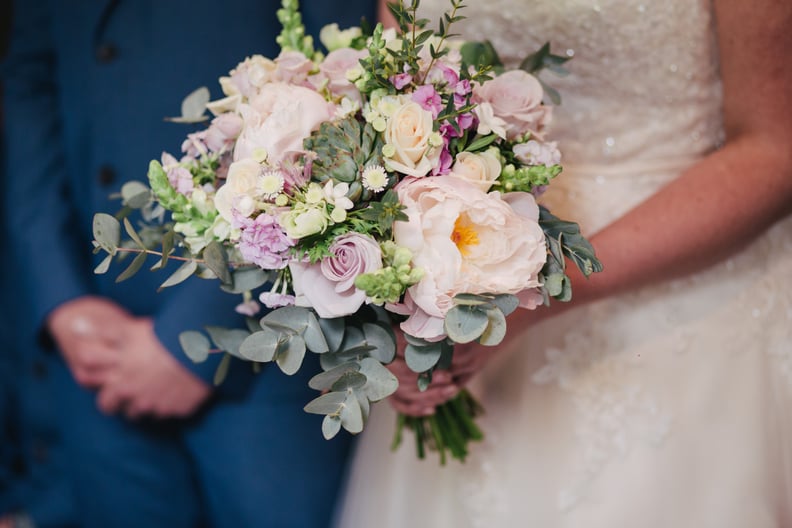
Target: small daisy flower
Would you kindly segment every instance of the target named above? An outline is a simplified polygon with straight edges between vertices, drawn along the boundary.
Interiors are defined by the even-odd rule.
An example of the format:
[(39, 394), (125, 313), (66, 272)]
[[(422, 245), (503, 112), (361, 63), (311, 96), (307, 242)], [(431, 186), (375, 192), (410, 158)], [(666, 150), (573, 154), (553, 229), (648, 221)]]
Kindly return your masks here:
[(385, 168), (380, 165), (369, 165), (364, 170), (362, 176), (362, 186), (366, 189), (376, 193), (384, 190), (387, 184), (388, 178)]
[(259, 179), (257, 189), (262, 197), (266, 200), (273, 200), (282, 193), (284, 186), (284, 179), (281, 173), (276, 170), (267, 170)]

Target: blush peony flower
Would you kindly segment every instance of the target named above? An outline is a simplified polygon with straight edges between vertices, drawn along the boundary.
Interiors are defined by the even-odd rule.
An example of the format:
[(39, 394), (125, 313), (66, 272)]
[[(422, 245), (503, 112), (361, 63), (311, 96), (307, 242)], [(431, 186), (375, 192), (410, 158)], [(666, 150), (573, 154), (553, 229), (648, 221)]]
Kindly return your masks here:
[(228, 96), (241, 95), (247, 98), (252, 97), (261, 88), (266, 84), (274, 80), (276, 66), (273, 61), (260, 55), (254, 55), (247, 58), (234, 69), (230, 73), (230, 77), (225, 77), (220, 79), (224, 94)]
[(474, 184), (453, 176), (439, 176), (430, 178), (407, 178), (396, 187), (409, 221), (394, 223), (394, 242), (413, 252), (413, 264), (425, 272), (423, 279), (407, 290), (405, 304), (411, 316), (400, 326), (409, 334), (429, 340), (438, 340), (444, 338), (443, 321), (446, 313), (453, 305), (452, 298), (459, 293), (517, 293), (540, 285), (537, 277), (546, 260), (544, 234), (538, 223), (539, 209), (530, 193), (510, 193), (504, 197), (498, 192), (485, 193)]
[(327, 79), (328, 84), (328, 88), (333, 95), (339, 97), (345, 97), (358, 104), (362, 104), (362, 98), (359, 90), (347, 77), (347, 72), (359, 66), (359, 61), (368, 55), (367, 50), (356, 50), (349, 48), (341, 48), (329, 53), (319, 67), (320, 74), (318, 75), (316, 80), (320, 83)]
[(418, 177), (427, 175), (438, 163), (442, 149), (435, 147), (430, 144), (433, 134), (433, 121), (432, 114), (414, 102), (407, 102), (394, 111), (387, 123), (384, 133), (384, 138), (387, 144), (393, 148), (393, 155), (387, 159), (386, 164), (389, 169), (404, 174)]
[[(528, 132), (540, 132), (549, 121), (552, 112), (549, 107), (542, 105), (543, 91), (541, 84), (534, 76), (522, 70), (512, 70), (474, 87), (474, 101), (478, 103), (486, 103), (488, 107), (482, 104), (477, 114), (482, 123), (488, 121), (488, 113), (491, 109), (493, 117), (505, 122), (505, 130), (507, 139), (513, 139)], [(491, 127), (494, 132), (497, 127)]]
[(250, 105), (240, 105), (240, 110), (244, 123), (243, 129), (237, 141), (234, 153), (234, 160), (256, 157), (258, 152), (266, 153), (266, 160), (270, 166), (275, 166), (291, 152), (302, 150), (303, 140), (320, 127), (321, 123), (332, 119), (336, 108), (316, 92), (308, 88), (281, 83), (269, 83), (251, 100)]
[(337, 238), (329, 248), (333, 256), (325, 258), (317, 264), (310, 264), (306, 262), (290, 262), (289, 267), (292, 277), (297, 306), (312, 307), (320, 317), (333, 318), (353, 314), (362, 306), (366, 299), (366, 293), (354, 286), (355, 278), (361, 274), (373, 272), (382, 268), (382, 254), (379, 244), (371, 237), (357, 233), (348, 233)]
[(309, 73), (314, 67), (314, 63), (302, 53), (297, 51), (282, 51), (275, 61), (276, 66), (275, 75), (276, 79), (281, 82), (296, 85), (300, 85), (306, 83)]

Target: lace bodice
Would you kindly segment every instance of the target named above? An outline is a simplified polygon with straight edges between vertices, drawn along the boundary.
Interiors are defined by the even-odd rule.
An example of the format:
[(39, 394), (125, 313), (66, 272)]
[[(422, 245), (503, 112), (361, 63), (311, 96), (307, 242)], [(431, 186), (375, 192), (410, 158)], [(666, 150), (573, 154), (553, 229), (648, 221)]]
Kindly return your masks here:
[[(566, 164), (612, 164), (625, 161), (665, 165), (681, 158), (689, 158), (713, 150), (721, 139), (720, 94), (712, 17), (708, 0), (679, 0), (656, 2), (645, 0), (534, 0), (526, 3), (526, 9), (517, 9), (515, 0), (470, 1), (461, 12), (468, 19), (452, 27), (466, 39), (491, 41), (506, 64), (514, 67), (526, 55), (549, 40), (553, 53), (574, 57), (566, 65), (571, 74), (563, 79), (545, 71), (541, 77), (562, 94), (562, 105), (555, 110), (551, 133), (553, 139), (559, 139)], [(424, 0), (421, 14), (435, 21), (451, 4), (446, 0)]]

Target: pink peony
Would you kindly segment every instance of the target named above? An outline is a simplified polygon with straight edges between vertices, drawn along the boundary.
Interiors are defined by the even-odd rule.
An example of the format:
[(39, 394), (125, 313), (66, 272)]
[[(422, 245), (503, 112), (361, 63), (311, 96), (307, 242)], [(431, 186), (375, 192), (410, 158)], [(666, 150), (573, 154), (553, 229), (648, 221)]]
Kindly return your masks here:
[(275, 166), (291, 152), (302, 150), (303, 140), (320, 127), (321, 123), (332, 119), (336, 108), (316, 92), (308, 88), (281, 83), (271, 83), (264, 86), (248, 105), (240, 105), (240, 113), (244, 122), (243, 129), (237, 141), (234, 153), (234, 160), (254, 157), (255, 152), (262, 150), (267, 154), (266, 162), (270, 166)]
[(397, 244), (413, 251), (414, 265), (424, 270), (425, 274), (422, 280), (408, 289), (404, 305), (410, 309), (410, 316), (401, 326), (406, 333), (429, 340), (444, 338), (443, 321), (446, 313), (453, 305), (452, 298), (458, 293), (516, 293), (539, 286), (538, 274), (545, 263), (546, 249), (543, 232), (538, 223), (539, 209), (530, 193), (513, 193), (503, 196), (498, 192), (485, 193), (474, 184), (453, 176), (438, 176), (431, 178), (407, 178), (396, 188), (409, 220), (394, 223), (394, 239)]
[(302, 53), (297, 51), (282, 51), (275, 61), (276, 66), (275, 75), (277, 80), (285, 83), (297, 85), (302, 85), (307, 83), (308, 74), (314, 67), (314, 63)]
[(310, 264), (306, 262), (291, 262), (289, 266), (292, 277), (297, 306), (312, 307), (320, 317), (329, 318), (339, 317), (355, 313), (366, 300), (366, 294), (354, 286), (355, 279), (358, 275), (375, 271), (382, 268), (382, 254), (378, 243), (370, 237), (357, 233), (348, 233), (337, 238), (329, 248), (333, 256), (325, 258), (317, 264)]
[[(482, 110), (476, 109), (477, 114), (482, 123), (486, 123), (493, 117), (497, 120), (502, 120), (505, 124), (506, 139), (513, 139), (528, 132), (540, 132), (549, 121), (551, 114), (550, 108), (542, 105), (543, 91), (541, 84), (534, 76), (522, 70), (512, 70), (494, 78), (474, 88), (474, 102), (484, 103)], [(491, 126), (492, 130), (497, 130), (497, 126)]]
[(367, 50), (355, 50), (351, 48), (342, 48), (331, 52), (327, 56), (319, 66), (320, 73), (317, 79), (320, 82), (327, 80), (329, 90), (334, 96), (341, 97), (345, 96), (351, 100), (362, 104), (362, 98), (360, 92), (354, 84), (347, 79), (347, 72), (359, 66), (359, 61), (368, 55)]

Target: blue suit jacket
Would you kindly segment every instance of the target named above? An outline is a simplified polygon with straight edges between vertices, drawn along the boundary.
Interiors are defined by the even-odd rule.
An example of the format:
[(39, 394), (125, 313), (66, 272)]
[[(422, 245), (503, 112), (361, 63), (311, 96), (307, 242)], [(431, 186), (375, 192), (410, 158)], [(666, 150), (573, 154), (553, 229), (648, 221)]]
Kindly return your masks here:
[[(163, 117), (178, 114), (182, 97), (199, 86), (209, 86), (214, 99), (222, 96), (217, 80), (246, 56), (257, 52), (274, 58), (278, 50), (274, 40), (280, 29), (274, 14), (280, 3), (275, 0), (180, 1), (134, 0), (43, 1), (18, 3), (11, 54), (6, 69), (6, 102), (8, 131), (8, 182), (4, 185), (14, 263), (19, 271), (17, 288), (30, 320), (40, 325), (50, 311), (64, 301), (90, 293), (114, 298), (136, 314), (153, 315), (160, 340), (185, 364), (207, 380), (214, 371), (214, 364), (193, 365), (180, 351), (176, 337), (182, 331), (210, 324), (241, 325), (232, 308), (240, 299), (219, 291), (216, 281), (191, 280), (177, 287), (154, 293), (167, 274), (142, 272), (130, 280), (116, 285), (114, 278), (123, 268), (115, 265), (107, 275), (97, 276), (91, 272), (97, 261), (91, 254), (91, 223), (94, 212), (115, 212), (120, 204), (108, 197), (126, 180), (145, 180), (148, 161), (159, 157), (164, 149), (177, 154), (189, 127), (164, 122)], [(373, 21), (374, 1), (305, 0), (302, 7), (307, 31), (316, 35), (323, 24), (335, 20), (342, 27), (358, 24), (362, 15)]]
[[(9, 292), (18, 324), (14, 327), (15, 345), (27, 353), (36, 349), (36, 335), (50, 312), (61, 303), (86, 294), (101, 295), (117, 301), (135, 314), (153, 316), (158, 337), (177, 359), (205, 380), (211, 380), (217, 361), (195, 365), (181, 353), (177, 338), (179, 332), (208, 325), (237, 326), (243, 323), (232, 311), (239, 297), (220, 292), (217, 282), (194, 279), (156, 294), (167, 273), (141, 271), (133, 279), (117, 284), (113, 279), (123, 268), (115, 264), (108, 275), (94, 275), (92, 270), (100, 259), (92, 254), (92, 218), (95, 212), (116, 212), (120, 203), (109, 196), (128, 180), (145, 180), (148, 161), (159, 158), (164, 149), (177, 155), (188, 126), (163, 122), (164, 117), (178, 114), (182, 98), (198, 86), (209, 86), (214, 99), (222, 96), (217, 81), (246, 56), (257, 53), (272, 57), (279, 51), (274, 39), (281, 30), (275, 16), (279, 0), (83, 0), (75, 3), (57, 0), (15, 1), (11, 50), (3, 66), (6, 149), (6, 174), (1, 197), (10, 235), (6, 248), (14, 277)], [(362, 16), (374, 21), (374, 0), (302, 0), (303, 18), (309, 33), (316, 35), (324, 23), (337, 22), (342, 28), (358, 24)], [(48, 422), (52, 407), (32, 405), (28, 422)], [(251, 369), (240, 364), (228, 388), (243, 387)]]

